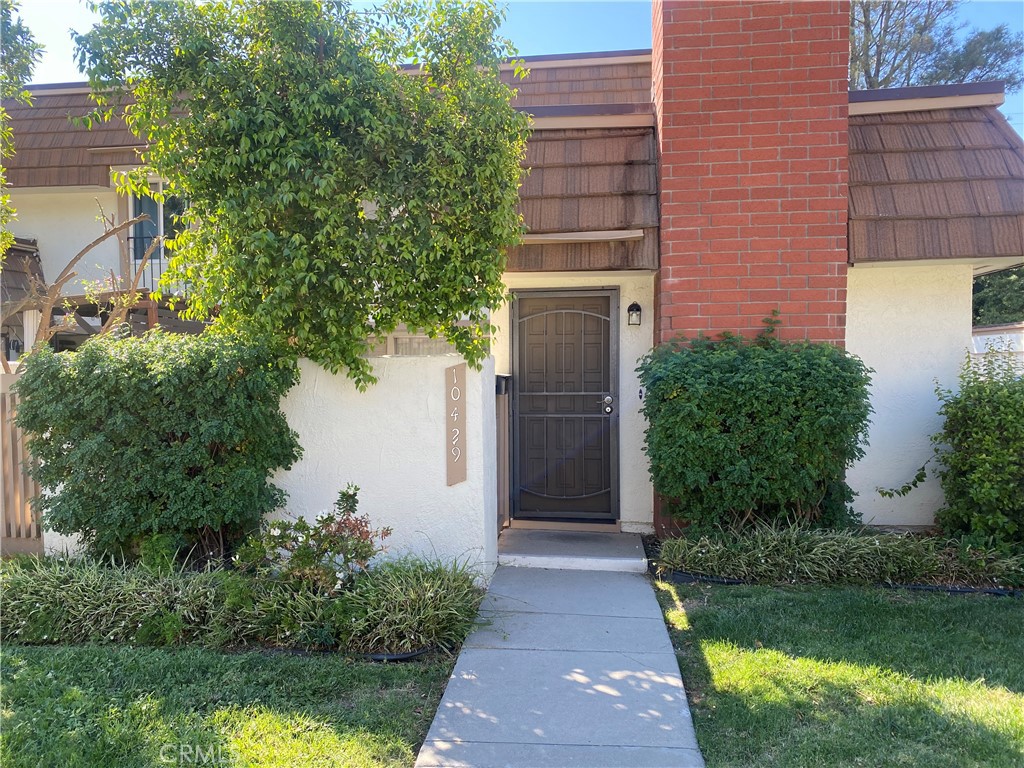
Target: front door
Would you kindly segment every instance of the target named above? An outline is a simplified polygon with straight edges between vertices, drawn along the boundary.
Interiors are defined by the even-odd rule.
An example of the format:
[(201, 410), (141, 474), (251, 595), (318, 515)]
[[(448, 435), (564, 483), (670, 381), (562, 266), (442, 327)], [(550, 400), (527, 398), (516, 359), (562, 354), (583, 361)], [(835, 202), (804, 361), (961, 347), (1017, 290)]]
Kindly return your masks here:
[(513, 332), (513, 452), (512, 515), (514, 519), (559, 522), (614, 522), (618, 517), (618, 464), (617, 319), (618, 297), (614, 290), (568, 292), (518, 292), (512, 306)]

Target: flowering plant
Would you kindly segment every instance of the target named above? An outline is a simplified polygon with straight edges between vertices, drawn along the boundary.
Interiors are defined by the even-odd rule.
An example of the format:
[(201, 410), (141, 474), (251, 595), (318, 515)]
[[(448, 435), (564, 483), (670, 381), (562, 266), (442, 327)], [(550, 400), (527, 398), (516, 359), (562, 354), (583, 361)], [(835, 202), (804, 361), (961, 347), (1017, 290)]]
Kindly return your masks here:
[(387, 527), (373, 529), (367, 515), (357, 515), (358, 487), (350, 484), (339, 493), (333, 512), (318, 516), (312, 525), (302, 517), (293, 521), (277, 520), (264, 523), (259, 533), (253, 534), (239, 549), (235, 559), (236, 565), (244, 569), (271, 571), (285, 578), (298, 580), (324, 592), (338, 591), (344, 588), (358, 571), (365, 569), (369, 561), (384, 550), (383, 542), (393, 532)]

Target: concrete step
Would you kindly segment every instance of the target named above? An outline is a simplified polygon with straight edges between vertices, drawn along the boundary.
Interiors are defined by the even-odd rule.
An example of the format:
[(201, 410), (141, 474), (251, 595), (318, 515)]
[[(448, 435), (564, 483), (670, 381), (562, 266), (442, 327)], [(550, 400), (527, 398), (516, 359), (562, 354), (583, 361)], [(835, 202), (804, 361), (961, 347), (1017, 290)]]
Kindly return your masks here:
[(641, 573), (648, 569), (640, 534), (516, 529), (509, 528), (501, 533), (498, 543), (498, 565), (517, 567), (571, 570), (611, 571)]

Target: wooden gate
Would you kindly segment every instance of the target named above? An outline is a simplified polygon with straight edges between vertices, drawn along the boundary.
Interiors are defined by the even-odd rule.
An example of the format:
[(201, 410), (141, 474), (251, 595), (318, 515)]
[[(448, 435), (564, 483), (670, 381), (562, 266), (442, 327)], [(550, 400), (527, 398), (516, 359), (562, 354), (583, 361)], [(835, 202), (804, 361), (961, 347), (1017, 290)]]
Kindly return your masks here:
[(0, 527), (0, 554), (29, 553), (41, 554), (43, 550), (42, 532), (31, 508), (31, 502), (40, 492), (39, 486), (24, 470), (29, 457), (22, 432), (15, 426), (13, 418), (16, 411), (17, 398), (10, 388), (18, 378), (17, 374), (0, 374), (0, 499), (2, 527)]

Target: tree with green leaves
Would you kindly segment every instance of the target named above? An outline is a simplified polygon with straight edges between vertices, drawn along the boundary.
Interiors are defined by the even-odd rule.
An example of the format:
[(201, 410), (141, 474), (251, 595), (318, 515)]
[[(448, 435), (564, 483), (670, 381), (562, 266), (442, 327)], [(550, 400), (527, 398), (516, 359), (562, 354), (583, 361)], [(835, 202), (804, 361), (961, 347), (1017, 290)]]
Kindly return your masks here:
[(1008, 91), (1018, 91), (1024, 81), (1024, 33), (1012, 34), (1005, 24), (990, 30), (971, 29), (965, 37), (960, 35), (966, 25), (959, 21), (959, 10), (963, 0), (851, 0), (851, 17), (850, 85), (852, 89), (869, 89), (995, 80), (1003, 80)]
[(123, 0), (94, 4), (101, 20), (88, 32), (76, 35), (79, 60), (107, 115), (121, 109), (132, 132), (148, 141), (141, 168), (120, 178), (123, 190), (150, 195), (149, 178), (162, 177), (164, 193), (188, 199), (180, 233), (172, 241), (168, 281), (189, 284), (191, 315), (218, 314), (221, 325), (255, 328), (290, 342), (293, 350), (333, 370), (344, 370), (362, 387), (374, 380), (365, 356), (375, 338), (404, 326), (447, 337), (472, 364), (485, 358), (490, 327), (488, 309), (503, 301), (504, 251), (519, 240), (518, 187), (528, 131), (528, 119), (511, 107), (512, 90), (499, 79), (499, 69), (512, 53), (511, 44), (496, 35), (503, 16), (488, 0), (438, 0), (432, 5), (393, 0), (371, 11), (356, 11), (346, 1), (276, 2), (269, 0), (214, 0), (200, 4)]
[(1024, 321), (1024, 266), (978, 277), (974, 280), (973, 307), (973, 321), (975, 325), (996, 325)]
[[(31, 95), (25, 88), (42, 53), (42, 47), (36, 43), (30, 31), (24, 24), (18, 14), (20, 8), (17, 0), (0, 0), (0, 100), (16, 100), (26, 104), (31, 104)], [(7, 187), (5, 166), (6, 160), (14, 154), (14, 140), (6, 109), (0, 104), (0, 264), (15, 239), (9, 228), (15, 214)]]

